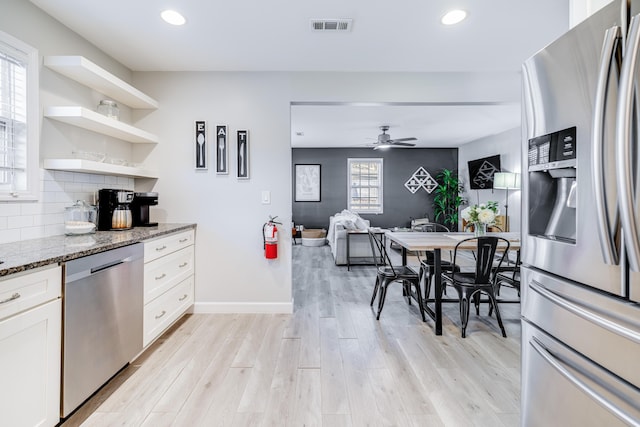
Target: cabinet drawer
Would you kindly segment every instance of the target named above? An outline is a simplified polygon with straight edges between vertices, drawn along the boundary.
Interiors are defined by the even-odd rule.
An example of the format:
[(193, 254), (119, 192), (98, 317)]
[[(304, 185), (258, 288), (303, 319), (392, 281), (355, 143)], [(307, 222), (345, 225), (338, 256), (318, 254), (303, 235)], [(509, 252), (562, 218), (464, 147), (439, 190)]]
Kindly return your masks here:
[(60, 297), (61, 293), (62, 271), (61, 266), (55, 265), (12, 275), (0, 281), (0, 319), (4, 318), (36, 306), (43, 303)]
[(175, 285), (193, 274), (194, 254), (194, 247), (190, 246), (145, 264), (144, 269), (144, 303), (146, 304), (159, 296)]
[(194, 285), (193, 276), (191, 276), (148, 304), (144, 308), (144, 331), (143, 346), (147, 346), (169, 326), (183, 314), (194, 302)]
[(194, 244), (194, 240), (195, 234), (194, 230), (190, 230), (173, 234), (153, 240), (144, 242), (144, 259), (145, 263), (153, 260), (183, 248)]

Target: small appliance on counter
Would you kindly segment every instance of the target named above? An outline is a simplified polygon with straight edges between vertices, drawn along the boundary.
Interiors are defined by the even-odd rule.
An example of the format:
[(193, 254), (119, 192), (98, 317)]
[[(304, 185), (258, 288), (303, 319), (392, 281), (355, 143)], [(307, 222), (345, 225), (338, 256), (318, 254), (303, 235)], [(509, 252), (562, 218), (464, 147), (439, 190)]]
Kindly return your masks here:
[(65, 235), (74, 235), (94, 233), (96, 226), (96, 207), (89, 204), (81, 200), (77, 200), (72, 206), (65, 208)]
[(157, 222), (150, 222), (149, 206), (154, 206), (158, 204), (158, 192), (135, 192), (131, 206), (133, 221), (133, 226), (150, 227), (159, 225)]
[(115, 189), (102, 189), (98, 191), (98, 230), (102, 231), (113, 230), (126, 230), (132, 228), (133, 224), (132, 217), (132, 213), (130, 209), (130, 205), (134, 196), (134, 191)]

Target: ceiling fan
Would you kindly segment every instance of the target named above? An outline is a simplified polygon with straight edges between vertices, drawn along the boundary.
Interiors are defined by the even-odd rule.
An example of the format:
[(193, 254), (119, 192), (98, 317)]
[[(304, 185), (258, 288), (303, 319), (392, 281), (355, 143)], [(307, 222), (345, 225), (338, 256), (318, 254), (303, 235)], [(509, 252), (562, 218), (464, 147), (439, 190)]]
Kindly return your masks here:
[(374, 150), (381, 149), (396, 147), (412, 147), (416, 145), (405, 141), (415, 141), (418, 139), (414, 137), (391, 139), (390, 135), (386, 133), (389, 129), (390, 126), (384, 125), (379, 127), (383, 133), (378, 135), (377, 142), (374, 142)]

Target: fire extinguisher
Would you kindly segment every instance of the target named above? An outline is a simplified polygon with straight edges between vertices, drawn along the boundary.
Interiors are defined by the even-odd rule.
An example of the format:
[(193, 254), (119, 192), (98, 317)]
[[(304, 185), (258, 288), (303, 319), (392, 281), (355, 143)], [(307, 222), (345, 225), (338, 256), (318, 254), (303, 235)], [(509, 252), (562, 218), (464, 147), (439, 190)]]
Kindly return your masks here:
[(270, 216), (268, 222), (263, 225), (263, 242), (265, 253), (265, 259), (273, 259), (277, 258), (278, 231), (276, 224), (283, 224), (274, 220), (278, 217), (277, 216), (273, 217)]

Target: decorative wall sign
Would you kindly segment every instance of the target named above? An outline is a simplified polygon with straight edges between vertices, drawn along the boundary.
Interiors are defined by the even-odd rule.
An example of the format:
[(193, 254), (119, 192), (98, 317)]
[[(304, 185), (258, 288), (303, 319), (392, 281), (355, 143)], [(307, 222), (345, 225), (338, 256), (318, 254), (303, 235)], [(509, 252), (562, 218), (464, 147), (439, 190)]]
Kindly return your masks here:
[(248, 130), (237, 130), (237, 178), (242, 179), (249, 179), (249, 151)]
[(216, 125), (216, 174), (229, 174), (228, 159), (228, 154), (227, 129), (227, 125)]
[(438, 185), (437, 181), (422, 167), (419, 167), (409, 179), (404, 184), (407, 189), (414, 195), (421, 187), (430, 194)]
[(206, 135), (206, 121), (196, 121), (195, 124), (195, 169), (207, 169), (207, 162), (206, 156), (207, 152)]
[(500, 155), (493, 156), (471, 161), (468, 162), (470, 181), (470, 189), (489, 189), (493, 188), (493, 176), (495, 172), (500, 172), (501, 168), (500, 161)]
[(321, 202), (321, 164), (295, 164), (295, 202), (304, 202), (308, 201), (313, 202)]

